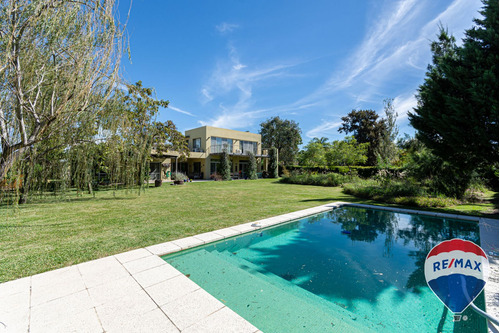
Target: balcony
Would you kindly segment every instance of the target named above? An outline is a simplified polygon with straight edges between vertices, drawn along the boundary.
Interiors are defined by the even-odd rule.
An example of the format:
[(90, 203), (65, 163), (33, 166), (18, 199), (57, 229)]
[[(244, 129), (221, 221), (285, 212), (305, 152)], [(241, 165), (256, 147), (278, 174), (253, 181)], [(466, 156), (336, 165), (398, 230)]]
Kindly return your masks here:
[(210, 153), (213, 154), (217, 154), (221, 153), (225, 150), (226, 151), (230, 154), (232, 154), (232, 147), (226, 144), (222, 144), (224, 145), (212, 145), (210, 148)]
[(244, 150), (238, 149), (232, 149), (232, 152), (231, 149), (232, 147), (228, 146), (230, 145), (212, 145), (210, 149), (210, 153), (213, 154), (219, 154), (223, 152), (225, 150), (231, 155), (247, 155), (249, 151), (250, 152), (252, 152), (255, 156), (257, 153), (257, 148), (243, 149)]

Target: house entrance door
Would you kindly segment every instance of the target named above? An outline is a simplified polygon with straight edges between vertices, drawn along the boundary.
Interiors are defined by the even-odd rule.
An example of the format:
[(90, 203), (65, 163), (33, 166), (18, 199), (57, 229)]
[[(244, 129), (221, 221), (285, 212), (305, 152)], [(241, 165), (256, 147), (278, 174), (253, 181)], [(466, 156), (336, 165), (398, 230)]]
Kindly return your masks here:
[(247, 177), (248, 169), (248, 162), (240, 162), (239, 165), (239, 169), (241, 177), (241, 178), (245, 179)]
[(196, 179), (202, 178), (201, 177), (201, 162), (194, 162), (193, 165), (193, 178)]

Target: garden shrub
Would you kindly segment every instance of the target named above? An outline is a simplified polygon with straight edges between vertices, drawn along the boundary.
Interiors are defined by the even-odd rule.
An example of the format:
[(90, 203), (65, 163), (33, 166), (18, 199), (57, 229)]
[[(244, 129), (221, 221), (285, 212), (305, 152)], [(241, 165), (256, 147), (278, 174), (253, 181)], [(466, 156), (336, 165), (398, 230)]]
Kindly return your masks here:
[(418, 197), (399, 197), (393, 198), (388, 202), (402, 205), (419, 207), (436, 208), (456, 205), (460, 202), (457, 199), (444, 197), (429, 197), (422, 196)]
[(421, 185), (408, 179), (402, 180), (389, 179), (383, 181), (372, 179), (356, 179), (354, 182), (343, 184), (343, 193), (350, 194), (358, 197), (408, 206), (424, 207), (443, 207), (455, 205), (460, 202), (456, 199), (446, 197), (442, 195), (435, 195), (431, 196)]
[(334, 173), (323, 174), (305, 173), (302, 174), (295, 172), (289, 175), (288, 177), (284, 177), (279, 180), (283, 183), (294, 184), (307, 185), (328, 186), (332, 187), (339, 186), (343, 183), (349, 178), (346, 176)]
[(180, 172), (173, 172), (172, 175), (172, 180), (177, 181), (183, 181), (189, 178), (184, 173)]
[[(344, 174), (357, 175), (364, 178), (369, 178), (373, 176), (377, 173), (378, 169), (377, 167), (369, 166), (338, 166), (326, 167), (328, 166), (320, 167), (316, 167), (298, 166), (295, 165), (291, 166), (286, 167), (290, 172), (295, 171), (299, 172), (332, 173)], [(389, 169), (390, 173), (393, 169)], [(398, 168), (393, 170), (399, 170)]]

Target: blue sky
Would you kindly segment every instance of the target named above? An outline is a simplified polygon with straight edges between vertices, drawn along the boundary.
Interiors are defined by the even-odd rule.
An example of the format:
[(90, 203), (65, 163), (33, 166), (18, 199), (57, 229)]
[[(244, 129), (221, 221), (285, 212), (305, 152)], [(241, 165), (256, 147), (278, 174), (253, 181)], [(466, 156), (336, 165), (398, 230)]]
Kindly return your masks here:
[[(327, 0), (301, 1), (227, 0), (205, 1), (134, 0), (127, 28), (131, 54), (131, 61), (125, 56), (122, 61), (124, 79), (129, 82), (143, 81), (144, 86), (154, 87), (159, 98), (171, 101), (169, 108), (161, 110), (158, 117), (160, 121), (171, 119), (181, 131), (205, 125), (221, 127), (258, 133), (261, 123), (271, 117), (278, 116), (298, 122), (301, 129), (304, 144), (314, 137), (326, 137), (332, 140), (342, 139), (345, 135), (338, 132), (342, 117), (353, 109), (373, 109), (383, 116), (383, 99), (393, 98), (398, 114), (399, 133), (414, 133), (407, 120), (407, 111), (416, 105), (415, 94), (418, 87), (423, 81), (427, 65), (431, 61), (430, 42), (435, 39), (440, 22), (461, 42), (464, 30), (471, 27), (482, 6), (481, 0), (411, 0), (391, 1), (375, 0), (337, 1)], [(120, 9), (123, 22), (130, 2), (121, 0)]]

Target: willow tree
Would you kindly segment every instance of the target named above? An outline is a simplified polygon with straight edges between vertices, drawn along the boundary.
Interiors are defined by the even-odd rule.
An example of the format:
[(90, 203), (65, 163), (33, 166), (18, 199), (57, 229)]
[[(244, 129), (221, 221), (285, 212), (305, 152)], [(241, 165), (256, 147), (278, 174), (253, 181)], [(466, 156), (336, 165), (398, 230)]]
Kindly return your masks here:
[[(62, 137), (65, 132), (72, 141), (80, 138), (79, 134), (89, 130), (96, 131), (95, 127), (88, 127), (95, 119), (102, 103), (106, 100), (116, 81), (121, 50), (122, 30), (115, 16), (115, 0), (89, 0), (85, 1), (57, 0), (9, 0), (0, 3), (0, 140), (1, 144), (0, 167), (0, 180), (5, 177), (16, 161), (27, 156), (28, 150), (38, 143), (42, 144), (39, 149), (44, 150), (43, 142), (49, 143), (53, 137)], [(63, 140), (66, 145), (72, 143)]]
[(127, 185), (138, 185), (142, 187), (149, 176), (149, 163), (151, 159), (151, 154), (153, 149), (160, 153), (170, 150), (177, 150), (183, 155), (188, 155), (188, 149), (185, 138), (172, 121), (160, 122), (156, 121), (160, 108), (168, 108), (169, 101), (156, 98), (154, 89), (143, 86), (142, 81), (127, 85), (128, 92), (126, 93), (120, 89), (115, 89), (112, 100), (106, 105), (106, 110), (99, 119), (99, 125), (100, 135), (104, 146), (103, 163), (112, 183), (121, 183)]

